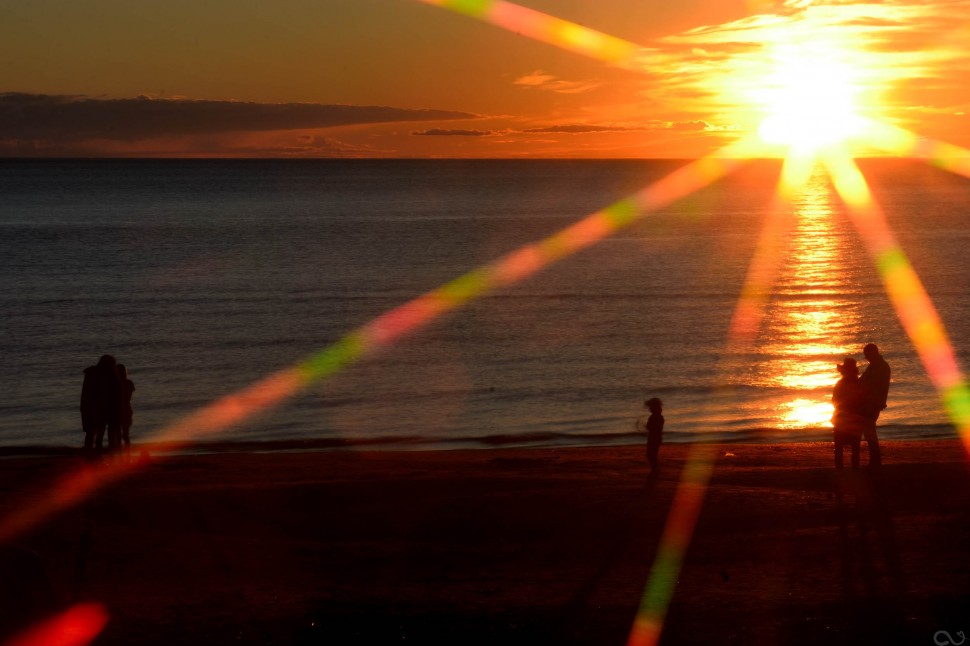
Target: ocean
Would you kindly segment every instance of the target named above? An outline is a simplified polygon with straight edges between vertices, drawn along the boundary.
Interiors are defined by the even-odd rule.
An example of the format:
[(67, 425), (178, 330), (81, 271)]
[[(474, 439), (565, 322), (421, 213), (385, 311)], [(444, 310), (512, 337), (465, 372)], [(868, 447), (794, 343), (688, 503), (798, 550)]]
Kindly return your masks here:
[[(311, 355), (384, 312), (528, 243), (533, 243), (681, 167), (683, 161), (495, 160), (0, 160), (0, 347), (6, 368), (0, 374), (0, 447), (73, 447), (82, 444), (78, 406), (83, 369), (108, 352), (126, 365), (135, 384), (133, 443), (149, 441), (160, 429), (212, 401)], [(826, 176), (817, 172), (793, 200), (793, 226), (777, 260), (778, 273), (756, 342), (741, 351), (727, 347), (729, 324), (766, 218), (772, 213), (780, 161), (752, 161), (731, 175), (507, 289), (493, 292), (216, 438), (240, 446), (438, 449), (472, 447), (626, 444), (644, 441), (634, 425), (648, 396), (664, 399), (665, 441), (799, 441), (827, 439), (836, 364), (849, 354), (864, 364), (862, 346), (875, 341), (894, 370), (889, 405), (879, 422), (885, 439), (955, 437), (942, 406), (886, 295), (881, 279)], [(964, 366), (970, 346), (970, 278), (965, 259), (970, 243), (970, 182), (913, 160), (859, 160), (874, 194), (933, 301)]]

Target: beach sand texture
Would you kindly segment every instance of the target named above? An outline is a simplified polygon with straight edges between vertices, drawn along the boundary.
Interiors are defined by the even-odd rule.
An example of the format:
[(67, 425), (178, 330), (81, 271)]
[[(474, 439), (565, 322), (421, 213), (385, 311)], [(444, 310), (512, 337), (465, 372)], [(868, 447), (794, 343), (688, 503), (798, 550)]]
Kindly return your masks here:
[[(3, 547), (2, 640), (38, 618), (84, 600), (106, 605), (110, 620), (95, 644), (625, 644), (688, 450), (686, 445), (663, 446), (661, 477), (648, 481), (643, 447), (395, 452), (326, 451), (285, 453), (227, 452), (151, 459), (133, 475)], [(932, 644), (937, 631), (970, 631), (970, 471), (959, 441), (885, 442), (885, 465), (879, 476), (833, 470), (831, 443), (719, 446), (715, 470), (669, 609), (661, 644)], [(74, 456), (5, 458), (0, 474), (0, 512), (6, 514), (59, 475), (81, 464)]]

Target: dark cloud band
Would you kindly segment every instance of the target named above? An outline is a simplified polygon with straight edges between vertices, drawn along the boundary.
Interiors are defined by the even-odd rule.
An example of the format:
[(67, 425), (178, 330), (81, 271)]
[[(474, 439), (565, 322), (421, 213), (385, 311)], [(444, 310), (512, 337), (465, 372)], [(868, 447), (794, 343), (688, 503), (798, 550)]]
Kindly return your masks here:
[(462, 136), (477, 137), (494, 135), (493, 131), (487, 130), (453, 129), (447, 129), (433, 128), (427, 130), (411, 132), (412, 135), (425, 136)]
[(570, 124), (526, 129), (521, 132), (532, 134), (536, 133), (543, 134), (558, 133), (563, 134), (578, 134), (624, 132), (634, 132), (664, 130), (689, 131), (713, 130), (712, 126), (705, 121), (693, 120), (676, 122), (664, 121), (653, 121), (633, 126), (598, 125), (592, 124)]
[(148, 98), (102, 99), (79, 96), (0, 93), (0, 139), (41, 139), (71, 141), (94, 139), (134, 141), (159, 137), (328, 127), (369, 123), (469, 119), (479, 116), (463, 112), (425, 109), (419, 110), (377, 106), (334, 105), (307, 103), (270, 104), (247, 102)]

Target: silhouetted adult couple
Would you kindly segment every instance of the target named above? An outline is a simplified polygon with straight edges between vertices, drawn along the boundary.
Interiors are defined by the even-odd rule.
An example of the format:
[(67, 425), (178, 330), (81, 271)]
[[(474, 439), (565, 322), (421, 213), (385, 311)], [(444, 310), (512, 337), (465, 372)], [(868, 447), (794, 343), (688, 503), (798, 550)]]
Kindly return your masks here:
[(113, 452), (119, 450), (123, 443), (126, 449), (130, 447), (130, 430), (133, 420), (133, 412), (131, 400), (135, 388), (133, 382), (129, 379), (126, 367), (122, 364), (118, 364), (112, 355), (103, 355), (96, 365), (85, 368), (80, 404), (83, 431), (85, 435), (84, 446), (85, 457), (93, 459), (103, 453), (103, 442), (106, 432), (108, 436), (108, 451)]
[(859, 469), (861, 439), (866, 439), (869, 455), (869, 467), (874, 468), (881, 466), (881, 454), (876, 429), (876, 423), (882, 411), (886, 408), (891, 375), (890, 366), (881, 355), (876, 344), (868, 343), (862, 351), (869, 364), (861, 376), (854, 358), (848, 357), (836, 367), (842, 376), (834, 387), (832, 398), (834, 409), (832, 421), (834, 429), (835, 467), (842, 470), (844, 449), (847, 445), (851, 450), (851, 464), (853, 469)]

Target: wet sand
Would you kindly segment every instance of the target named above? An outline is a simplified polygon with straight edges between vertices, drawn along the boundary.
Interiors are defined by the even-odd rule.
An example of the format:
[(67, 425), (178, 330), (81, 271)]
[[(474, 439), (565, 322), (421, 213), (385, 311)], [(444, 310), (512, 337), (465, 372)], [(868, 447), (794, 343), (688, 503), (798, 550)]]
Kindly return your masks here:
[[(642, 447), (394, 452), (217, 453), (152, 459), (127, 478), (0, 549), (1, 639), (42, 614), (85, 600), (104, 603), (111, 619), (96, 644), (625, 644), (687, 452), (687, 445), (665, 445), (660, 477), (649, 481)], [(719, 446), (713, 478), (673, 596), (661, 644), (932, 644), (936, 631), (970, 632), (970, 468), (958, 441), (886, 442), (881, 473), (834, 473), (830, 443)], [(25, 495), (80, 464), (75, 456), (12, 457), (0, 461), (0, 514), (19, 507)]]

